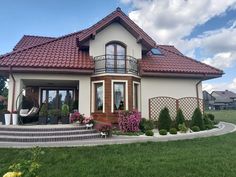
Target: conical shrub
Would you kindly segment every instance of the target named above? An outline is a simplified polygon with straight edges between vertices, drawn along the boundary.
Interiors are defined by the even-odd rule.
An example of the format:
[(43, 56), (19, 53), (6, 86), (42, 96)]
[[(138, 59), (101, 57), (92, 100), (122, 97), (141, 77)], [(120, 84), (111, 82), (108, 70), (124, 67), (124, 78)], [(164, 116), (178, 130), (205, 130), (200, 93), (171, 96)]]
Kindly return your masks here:
[(192, 116), (191, 125), (191, 127), (196, 126), (197, 126), (202, 130), (204, 130), (204, 126), (201, 110), (198, 108), (200, 107), (196, 108)]
[(181, 124), (185, 123), (185, 119), (182, 111), (180, 108), (177, 110), (176, 121), (176, 125), (179, 126), (177, 125)]
[(168, 131), (169, 131), (171, 124), (171, 119), (168, 108), (166, 106), (165, 108), (161, 110), (158, 121), (158, 128), (159, 130), (164, 129)]

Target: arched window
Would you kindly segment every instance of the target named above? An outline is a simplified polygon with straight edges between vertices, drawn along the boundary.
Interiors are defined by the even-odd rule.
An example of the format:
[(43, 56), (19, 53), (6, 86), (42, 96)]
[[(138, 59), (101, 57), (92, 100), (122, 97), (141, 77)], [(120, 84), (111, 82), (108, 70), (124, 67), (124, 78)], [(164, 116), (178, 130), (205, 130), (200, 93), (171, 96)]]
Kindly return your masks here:
[(106, 71), (108, 72), (125, 73), (126, 69), (126, 46), (120, 42), (108, 42), (110, 43), (106, 44)]

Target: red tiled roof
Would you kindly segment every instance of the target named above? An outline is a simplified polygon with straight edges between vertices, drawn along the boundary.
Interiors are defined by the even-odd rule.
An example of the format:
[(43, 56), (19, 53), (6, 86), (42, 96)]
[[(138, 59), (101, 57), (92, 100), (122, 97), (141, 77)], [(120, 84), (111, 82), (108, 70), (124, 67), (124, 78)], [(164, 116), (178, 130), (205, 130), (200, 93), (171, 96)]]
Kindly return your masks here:
[(66, 69), (70, 69), (93, 70), (94, 66), (93, 61), (88, 52), (79, 50), (76, 43), (77, 38), (82, 31), (74, 33), (62, 37), (56, 38), (52, 40), (36, 45), (32, 46), (28, 48), (19, 49), (17, 50), (2, 56), (0, 62), (0, 66), (4, 67), (5, 66), (28, 68), (51, 68)]
[[(62, 72), (85, 72), (93, 73), (94, 67), (94, 62), (88, 51), (82, 50), (78, 46), (81, 42), (85, 41), (110, 24), (116, 20), (120, 23), (135, 36), (137, 36), (137, 41), (149, 47), (156, 47), (155, 41), (154, 41), (119, 9), (118, 9), (91, 27), (87, 29), (67, 35), (57, 38), (31, 37), (25, 35), (16, 46), (13, 52), (0, 56), (0, 68), (7, 70), (10, 66), (11, 69), (19, 72), (39, 70), (41, 72), (50, 71), (55, 72), (59, 70)], [(218, 77), (222, 75), (223, 71), (217, 69), (189, 58), (185, 56), (175, 48), (173, 46), (157, 45), (163, 55), (159, 56), (153, 56), (149, 51), (139, 63), (140, 65), (140, 71), (141, 75), (154, 75), (157, 73), (180, 73), (200, 75), (214, 75), (214, 77)]]
[(40, 36), (24, 35), (21, 39), (16, 45), (13, 50), (20, 50), (22, 49), (31, 47), (37, 45), (50, 41), (56, 38), (52, 37), (48, 37)]
[(151, 73), (177, 73), (181, 74), (182, 73), (187, 74), (191, 74), (212, 75), (222, 75), (223, 71), (210, 66), (190, 58), (185, 56), (181, 53), (173, 46), (171, 46), (159, 45), (158, 48), (163, 55), (157, 55), (155, 56), (150, 53), (152, 52), (148, 52), (147, 56), (144, 56), (142, 60), (139, 62), (140, 66), (140, 73), (143, 75), (148, 75)]
[(116, 10), (98, 22), (89, 28), (80, 35), (78, 39), (79, 43), (82, 43), (92, 37), (90, 36), (96, 35), (96, 33), (103, 29), (115, 21), (119, 20), (118, 21), (135, 37), (136, 37), (137, 41), (141, 43), (150, 49), (154, 47), (156, 43), (152, 38), (148, 35), (136, 24), (123, 12), (122, 12), (120, 8), (117, 8)]

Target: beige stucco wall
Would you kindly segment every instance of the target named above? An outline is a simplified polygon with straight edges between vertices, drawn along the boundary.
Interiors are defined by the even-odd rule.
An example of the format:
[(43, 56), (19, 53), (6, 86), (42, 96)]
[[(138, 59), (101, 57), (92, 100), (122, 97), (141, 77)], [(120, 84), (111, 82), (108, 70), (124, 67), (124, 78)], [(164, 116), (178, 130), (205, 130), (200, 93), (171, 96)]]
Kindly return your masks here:
[[(187, 79), (167, 78), (153, 78), (149, 77), (149, 78), (146, 77), (141, 79), (141, 107), (142, 117), (148, 118), (149, 116), (149, 107), (148, 103), (150, 98), (161, 96), (165, 96), (177, 98), (177, 99), (183, 97), (196, 97), (196, 83), (200, 80), (192, 79)], [(200, 83), (198, 87), (199, 98), (202, 98), (202, 84)]]
[[(40, 84), (40, 80), (49, 80), (50, 82), (63, 80), (74, 81), (79, 81), (79, 99), (78, 97), (79, 103), (79, 111), (87, 116), (90, 115), (90, 76), (80, 75), (72, 75), (54, 74), (14, 74), (14, 76), (16, 83), (16, 89), (14, 105), (14, 109), (16, 108), (15, 106), (16, 98), (19, 94), (24, 85), (22, 81), (25, 80), (34, 80), (35, 83), (39, 82)], [(9, 89), (8, 106), (8, 110), (11, 110), (12, 103), (13, 87), (13, 82), (12, 78), (9, 78)]]
[(119, 41), (125, 43), (127, 46), (127, 55), (133, 56), (134, 57), (141, 60), (142, 48), (141, 44), (138, 44), (136, 39), (132, 36), (132, 34), (127, 31), (123, 26), (118, 23), (113, 23), (101, 31), (97, 34), (96, 35), (94, 40), (90, 40), (90, 50), (89, 48), (90, 56), (96, 57), (94, 56), (104, 55), (105, 53), (105, 46), (108, 42), (113, 41)]

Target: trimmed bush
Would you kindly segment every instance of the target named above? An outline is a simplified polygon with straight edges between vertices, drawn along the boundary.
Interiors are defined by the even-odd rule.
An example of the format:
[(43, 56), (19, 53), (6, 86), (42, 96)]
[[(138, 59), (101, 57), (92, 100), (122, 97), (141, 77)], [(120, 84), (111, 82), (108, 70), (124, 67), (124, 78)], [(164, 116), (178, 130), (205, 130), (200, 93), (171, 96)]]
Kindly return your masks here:
[(182, 124), (185, 123), (185, 119), (183, 113), (181, 109), (179, 109), (177, 110), (176, 121), (176, 125)]
[(199, 132), (200, 130), (201, 129), (197, 126), (193, 126), (192, 128), (191, 126), (191, 130), (194, 132)]
[(167, 107), (165, 107), (165, 108), (161, 110), (158, 121), (158, 128), (159, 130), (164, 129), (168, 131), (169, 131), (171, 124), (172, 121), (170, 117), (169, 111)]
[(152, 120), (148, 120), (144, 118), (142, 118), (140, 122), (139, 129), (143, 132), (145, 133), (147, 130), (151, 130), (154, 129), (154, 122)]
[(169, 132), (171, 133), (169, 134), (177, 134), (177, 129), (175, 128), (171, 128)]
[(205, 129), (212, 129), (214, 124), (213, 121), (209, 119), (208, 114), (204, 114), (203, 116), (203, 120)]
[(209, 113), (208, 112), (207, 117), (212, 121), (214, 121), (215, 117), (213, 114)]
[(188, 129), (185, 124), (184, 122), (183, 124), (179, 124), (178, 127), (178, 128), (181, 133), (185, 133), (189, 130)]
[(162, 128), (159, 132), (160, 135), (167, 135), (167, 130), (163, 129)]
[(145, 132), (145, 125), (147, 121), (147, 119), (143, 118), (142, 118), (140, 122), (139, 127), (140, 131)]
[(145, 134), (147, 136), (153, 136), (154, 134), (152, 130), (147, 130)]
[(199, 130), (204, 130), (204, 122), (203, 122), (201, 110), (198, 108), (200, 107), (196, 108), (192, 116), (191, 125), (192, 126), (190, 127), (197, 126), (201, 129)]

